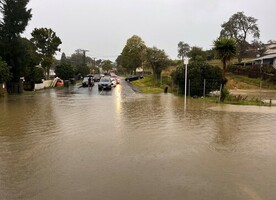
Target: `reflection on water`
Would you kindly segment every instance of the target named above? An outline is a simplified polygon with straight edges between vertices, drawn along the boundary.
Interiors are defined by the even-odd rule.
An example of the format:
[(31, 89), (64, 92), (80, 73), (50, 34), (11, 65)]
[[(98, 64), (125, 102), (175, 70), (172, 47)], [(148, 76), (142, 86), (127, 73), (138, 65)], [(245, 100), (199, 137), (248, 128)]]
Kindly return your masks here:
[(221, 105), (215, 105), (200, 101), (189, 99), (186, 112), (184, 112), (183, 99), (169, 94), (153, 95), (135, 94), (123, 83), (112, 90), (105, 93), (98, 93), (96, 86), (90, 91), (85, 88), (71, 90), (66, 92), (51, 90), (28, 96), (12, 96), (0, 99), (0, 199), (140, 199), (274, 199), (276, 182), (275, 153), (276, 108)]

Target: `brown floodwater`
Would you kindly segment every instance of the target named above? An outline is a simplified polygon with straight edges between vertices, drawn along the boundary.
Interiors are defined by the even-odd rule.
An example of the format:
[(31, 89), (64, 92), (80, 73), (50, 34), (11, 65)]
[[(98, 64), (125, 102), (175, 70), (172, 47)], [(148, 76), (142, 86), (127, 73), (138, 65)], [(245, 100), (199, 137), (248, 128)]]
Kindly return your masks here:
[(65, 200), (86, 199), (109, 200), (171, 200), (196, 199), (213, 200), (217, 199), (230, 200), (272, 200), (276, 198), (276, 107), (240, 106), (212, 104), (195, 99), (188, 99), (185, 112), (183, 98), (174, 96), (170, 94), (148, 95), (134, 93), (128, 85), (123, 82), (111, 91), (97, 92), (97, 84), (91, 89), (74, 87), (67, 89), (51, 89), (39, 92), (33, 95), (10, 96), (0, 99), (0, 199), (16, 199), (45, 200), (52, 199)]

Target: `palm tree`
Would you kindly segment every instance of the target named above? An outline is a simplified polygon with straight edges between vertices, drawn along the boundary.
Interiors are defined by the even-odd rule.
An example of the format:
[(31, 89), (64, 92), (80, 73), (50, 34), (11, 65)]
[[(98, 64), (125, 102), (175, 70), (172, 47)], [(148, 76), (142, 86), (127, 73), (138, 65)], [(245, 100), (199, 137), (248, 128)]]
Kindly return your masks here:
[(223, 88), (227, 81), (225, 74), (227, 69), (227, 62), (228, 62), (235, 57), (237, 52), (236, 43), (234, 39), (229, 37), (221, 37), (214, 41), (214, 49), (216, 53), (216, 57), (221, 60), (221, 61), (223, 65), (223, 82), (222, 87), (223, 85)]

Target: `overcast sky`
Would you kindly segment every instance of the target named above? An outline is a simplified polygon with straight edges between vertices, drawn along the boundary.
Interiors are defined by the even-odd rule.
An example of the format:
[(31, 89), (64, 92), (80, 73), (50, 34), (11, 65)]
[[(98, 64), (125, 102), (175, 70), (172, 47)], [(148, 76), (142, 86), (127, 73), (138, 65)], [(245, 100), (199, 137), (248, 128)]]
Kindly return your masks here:
[[(213, 42), (219, 35), (221, 28), (221, 24), (226, 21), (234, 14), (243, 10), (246, 16), (252, 16), (257, 19), (262, 42), (266, 42), (271, 39), (276, 39), (275, 18), (276, 20), (276, 0), (167, 0), (30, 0), (28, 7), (32, 9), (33, 16), (23, 36), (30, 38), (30, 34), (34, 28), (46, 27), (52, 29), (62, 39), (61, 52), (65, 52), (66, 56), (70, 56), (77, 49), (82, 49), (89, 50), (87, 56), (105, 59), (109, 59), (114, 61), (121, 52), (126, 43), (127, 39), (134, 35), (140, 36), (147, 46), (151, 47), (155, 46), (160, 49), (164, 49), (168, 56), (173, 59), (177, 58), (177, 45), (179, 41), (183, 41), (191, 46), (196, 46), (201, 47), (205, 50), (211, 48)], [(56, 54), (59, 59), (61, 54)]]

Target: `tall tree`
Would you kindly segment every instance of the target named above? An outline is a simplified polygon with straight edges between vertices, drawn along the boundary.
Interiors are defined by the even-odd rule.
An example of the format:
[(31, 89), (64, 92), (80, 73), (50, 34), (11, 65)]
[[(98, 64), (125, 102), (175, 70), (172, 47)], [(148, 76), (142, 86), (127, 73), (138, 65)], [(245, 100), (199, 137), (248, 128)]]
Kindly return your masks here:
[(255, 49), (256, 49), (257, 54), (259, 54), (256, 56), (263, 56), (267, 50), (266, 45), (262, 42), (257, 40), (253, 40), (251, 44), (251, 46)]
[(216, 53), (216, 57), (220, 59), (223, 65), (223, 84), (222, 82), (223, 88), (227, 81), (226, 77), (227, 63), (229, 61), (233, 58), (235, 57), (237, 51), (236, 44), (234, 39), (229, 37), (221, 37), (214, 41), (214, 49)]
[(104, 71), (108, 71), (112, 70), (113, 66), (111, 61), (109, 60), (104, 60), (101, 65), (101, 66)]
[(12, 79), (10, 84), (8, 84), (8, 91), (13, 92), (21, 92), (17, 86), (20, 81), (20, 76), (24, 70), (22, 64), (22, 60), (25, 56), (25, 52), (21, 40), (20, 34), (23, 33), (28, 23), (32, 16), (31, 9), (27, 9), (27, 5), (30, 0), (0, 0), (0, 14), (3, 16), (0, 19), (0, 55), (6, 62), (10, 67), (10, 71), (12, 75)]
[(184, 58), (184, 56), (185, 58), (190, 50), (190, 48), (189, 44), (185, 43), (182, 41), (181, 40), (178, 44), (178, 57), (181, 58), (183, 64)]
[(126, 44), (122, 51), (120, 61), (120, 65), (121, 65), (130, 72), (132, 73), (136, 73), (136, 70), (137, 68), (142, 66), (143, 60), (143, 53), (146, 47), (146, 46), (144, 42), (139, 36), (135, 35), (128, 39)]
[[(40, 57), (38, 53), (36, 52), (36, 48), (34, 44), (29, 40), (25, 38), (22, 38), (21, 41), (25, 51), (25, 56), (23, 60), (22, 58), (22, 64), (24, 67), (24, 77), (25, 81), (29, 81), (27, 82), (33, 81), (37, 82), (43, 78), (43, 79), (46, 77), (40, 75), (37, 78), (37, 67), (36, 67), (40, 62)], [(41, 68), (40, 71), (42, 70), (43, 71)]]
[(6, 62), (2, 60), (1, 56), (0, 58), (0, 83), (5, 83), (3, 82), (9, 81), (10, 77), (10, 70)]
[(54, 56), (56, 52), (61, 50), (57, 47), (62, 43), (60, 39), (52, 29), (44, 28), (35, 28), (31, 34), (32, 36), (31, 40), (37, 48), (39, 53), (41, 57), (41, 64), (45, 71), (46, 71), (47, 77), (48, 79), (49, 77), (49, 71), (51, 66), (54, 61), (53, 55)]
[(63, 52), (61, 56), (60, 63), (61, 65), (64, 64), (68, 63), (68, 61), (64, 52)]
[(256, 19), (252, 17), (245, 16), (243, 12), (237, 12), (237, 13), (231, 16), (229, 20), (221, 25), (222, 29), (221, 32), (221, 36), (229, 36), (235, 38), (237, 44), (238, 56), (238, 61), (241, 62), (244, 56), (249, 43), (247, 41), (249, 34), (250, 36), (251, 34), (254, 39), (259, 38), (260, 34), (259, 27), (258, 29), (257, 23), (257, 19)]
[(152, 68), (154, 77), (157, 81), (158, 80), (160, 79), (162, 70), (163, 70), (168, 67), (169, 61), (169, 59), (164, 50), (156, 49), (158, 48), (155, 47), (151, 48), (147, 48), (145, 52), (145, 60), (148, 65)]
[(187, 55), (188, 55), (188, 56), (191, 60), (192, 61), (201, 61), (205, 60), (205, 53), (202, 49), (202, 48), (194, 46), (193, 46), (190, 51), (189, 51)]

